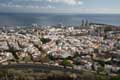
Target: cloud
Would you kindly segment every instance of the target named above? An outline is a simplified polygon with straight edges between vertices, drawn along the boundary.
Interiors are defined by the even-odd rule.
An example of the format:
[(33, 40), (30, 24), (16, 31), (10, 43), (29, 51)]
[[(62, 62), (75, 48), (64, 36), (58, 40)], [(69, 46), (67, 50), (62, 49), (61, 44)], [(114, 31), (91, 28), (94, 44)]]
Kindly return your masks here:
[(80, 0), (11, 0), (14, 2), (43, 2), (56, 3), (62, 3), (70, 5), (82, 5), (84, 3)]
[(42, 6), (38, 8), (47, 9), (55, 9), (57, 7), (50, 5), (46, 5), (48, 6)]
[(9, 8), (25, 8), (38, 9), (42, 9), (40, 8), (44, 9), (47, 8), (45, 9), (52, 8), (50, 9), (55, 9), (56, 7), (52, 5), (43, 6), (35, 5), (26, 5), (14, 4), (11, 2), (6, 4), (4, 3), (0, 3), (1, 8), (2, 7)]
[(1, 5), (0, 3), (0, 6), (4, 7), (13, 8), (23, 8), (23, 6), (22, 5), (18, 5), (16, 4), (12, 5), (9, 3), (10, 4), (6, 4), (2, 3)]
[(54, 6), (48, 5), (47, 8), (56, 8)]
[(84, 3), (80, 0), (47, 0), (48, 2), (55, 3), (64, 3), (70, 5), (82, 5)]
[[(16, 8), (36, 8), (34, 9), (39, 8), (53, 8), (51, 9), (55, 8), (59, 7), (57, 6), (62, 7), (62, 3), (64, 6), (65, 7), (69, 6), (70, 7), (69, 5), (73, 5), (71, 6), (75, 5), (74, 6), (78, 5), (82, 5), (84, 3), (80, 0), (10, 0), (12, 1), (8, 1), (7, 3), (0, 3), (0, 6), (4, 7), (8, 7), (11, 8), (9, 7)], [(59, 5), (60, 2), (61, 5)]]
[(67, 11), (65, 10), (73, 8), (74, 5), (74, 8), (78, 8), (80, 4), (81, 6), (83, 4), (82, 0), (8, 0), (5, 2), (0, 2), (0, 9), (4, 10), (2, 11), (7, 11), (7, 9), (12, 10), (16, 12), (18, 11), (18, 12), (23, 10), (25, 12), (36, 12), (34, 11), (39, 12), (47, 11), (50, 12), (54, 12), (59, 11), (57, 12), (63, 11)]
[(11, 0), (14, 1), (29, 1), (27, 2), (33, 1), (35, 2), (38, 1), (36, 2), (40, 1), (44, 1), (42, 0)]

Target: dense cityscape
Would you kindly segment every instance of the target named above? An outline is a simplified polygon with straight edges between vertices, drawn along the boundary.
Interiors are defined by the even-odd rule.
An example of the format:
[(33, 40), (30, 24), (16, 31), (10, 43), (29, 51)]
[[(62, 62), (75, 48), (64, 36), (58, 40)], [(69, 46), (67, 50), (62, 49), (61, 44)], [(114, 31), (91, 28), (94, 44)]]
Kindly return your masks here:
[[(79, 74), (83, 71), (84, 72), (88, 72), (100, 74), (110, 76), (118, 76), (120, 73), (120, 27), (111, 25), (94, 23), (90, 23), (86, 20), (82, 20), (82, 24), (79, 26), (65, 26), (61, 24), (50, 26), (42, 26), (35, 24), (32, 25), (32, 27), (6, 27), (8, 26), (1, 27), (0, 32), (0, 65), (1, 63), (0, 69), (9, 69), (14, 68), (19, 70), (30, 69), (34, 72), (44, 73), (52, 71), (59, 71), (63, 72), (67, 74), (68, 72), (70, 73)], [(108, 78), (103, 79), (101, 78), (97, 79), (90, 79), (92, 80), (109, 80)], [(75, 78), (75, 80), (88, 80), (87, 78), (85, 79), (79, 78)], [(1, 80), (6, 80), (8, 79), (1, 78)], [(17, 79), (20, 80), (25, 80), (23, 79)], [(110, 80), (116, 80), (114, 79), (110, 79)], [(42, 79), (37, 79), (40, 80), (44, 80)], [(57, 80), (59, 79), (54, 79)]]

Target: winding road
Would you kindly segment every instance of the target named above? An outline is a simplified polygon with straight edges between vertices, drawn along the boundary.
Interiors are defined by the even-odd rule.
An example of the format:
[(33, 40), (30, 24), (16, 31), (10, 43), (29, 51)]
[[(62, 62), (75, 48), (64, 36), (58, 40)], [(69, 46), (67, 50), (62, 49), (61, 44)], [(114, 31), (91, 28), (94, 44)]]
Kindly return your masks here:
[(80, 73), (80, 71), (79, 70), (75, 70), (70, 68), (65, 68), (57, 66), (48, 65), (44, 64), (40, 64), (26, 63), (28, 64), (24, 63), (21, 63), (17, 64), (12, 64), (4, 65), (0, 65), (0, 69), (16, 69), (20, 70), (31, 69), (35, 72), (43, 72), (56, 71), (68, 72), (75, 73)]

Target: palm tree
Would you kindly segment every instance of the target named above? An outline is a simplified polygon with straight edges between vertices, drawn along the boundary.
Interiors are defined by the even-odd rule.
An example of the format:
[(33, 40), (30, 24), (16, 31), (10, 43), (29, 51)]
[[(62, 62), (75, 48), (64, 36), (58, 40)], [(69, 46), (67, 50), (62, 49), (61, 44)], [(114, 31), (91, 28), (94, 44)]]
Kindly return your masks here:
[[(33, 57), (31, 53), (30, 52), (26, 52), (28, 53), (28, 56), (26, 56), (27, 59), (26, 59), (26, 63), (30, 60), (27, 60), (29, 58), (29, 56), (32, 61), (33, 61)], [(21, 48), (22, 51), (24, 47), (25, 49), (25, 46), (21, 45), (19, 41), (17, 41), (18, 46)]]
[(18, 46), (23, 49), (24, 48), (26, 47), (22, 45), (21, 45), (19, 41), (17, 41)]
[(13, 56), (17, 61), (18, 63), (19, 58), (17, 54), (16, 53), (16, 52), (20, 52), (21, 50), (15, 48), (14, 46), (10, 45), (9, 41), (8, 40), (6, 41), (9, 48), (10, 49), (4, 51), (11, 52)]
[(32, 42), (34, 46), (35, 47), (40, 51), (44, 51), (42, 47), (40, 46), (38, 45), (40, 44), (37, 44), (33, 42)]
[(46, 51), (40, 46), (38, 45), (40, 44), (37, 44), (33, 43), (34, 47), (36, 47), (42, 54), (40, 56), (40, 62), (43, 63), (48, 61), (48, 56)]

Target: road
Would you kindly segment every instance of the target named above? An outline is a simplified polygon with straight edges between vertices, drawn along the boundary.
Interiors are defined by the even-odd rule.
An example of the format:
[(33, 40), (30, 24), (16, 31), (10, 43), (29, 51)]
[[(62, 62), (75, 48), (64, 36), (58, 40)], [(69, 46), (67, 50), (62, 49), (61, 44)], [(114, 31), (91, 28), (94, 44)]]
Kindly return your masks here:
[(26, 63), (28, 64), (22, 63), (18, 63), (20, 64), (12, 64), (4, 65), (0, 65), (0, 69), (12, 69), (10, 68), (15, 69), (22, 70), (27, 69), (31, 69), (35, 72), (43, 72), (56, 71), (68, 72), (75, 73), (80, 73), (80, 71), (79, 70), (75, 70), (68, 68), (66, 68), (55, 66), (43, 64), (38, 64)]

